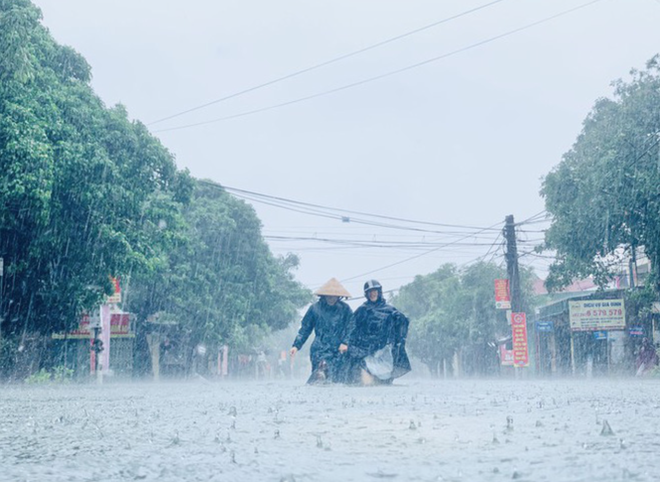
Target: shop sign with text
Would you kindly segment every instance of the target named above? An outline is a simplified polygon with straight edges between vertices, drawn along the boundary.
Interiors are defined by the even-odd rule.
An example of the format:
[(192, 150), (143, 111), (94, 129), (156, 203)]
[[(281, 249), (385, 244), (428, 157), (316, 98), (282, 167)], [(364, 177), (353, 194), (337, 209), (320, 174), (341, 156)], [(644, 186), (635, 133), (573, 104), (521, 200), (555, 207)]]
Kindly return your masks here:
[(625, 308), (623, 299), (614, 299), (612, 300), (589, 300), (569, 301), (569, 317), (571, 330), (578, 331), (615, 330), (620, 330), (625, 328)]
[[(128, 313), (112, 313), (110, 316), (110, 336), (113, 338), (131, 338), (135, 336), (131, 321), (131, 315)], [(77, 328), (67, 333), (56, 333), (52, 334), (52, 339), (87, 339), (92, 337), (92, 331), (90, 325), (90, 321), (93, 326), (93, 321), (88, 314), (82, 316)]]
[(513, 365), (517, 367), (529, 366), (528, 341), (526, 319), (525, 313), (512, 313), (511, 316), (512, 338), (513, 344)]
[(495, 295), (496, 309), (511, 309), (511, 305), (509, 285), (509, 279), (495, 279)]

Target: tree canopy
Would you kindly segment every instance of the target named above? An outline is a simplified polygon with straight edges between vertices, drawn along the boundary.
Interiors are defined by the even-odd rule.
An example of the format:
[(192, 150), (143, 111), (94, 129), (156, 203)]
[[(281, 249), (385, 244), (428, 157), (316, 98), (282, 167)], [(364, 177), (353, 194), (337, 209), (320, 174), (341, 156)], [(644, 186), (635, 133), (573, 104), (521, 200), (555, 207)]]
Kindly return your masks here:
[(285, 328), (297, 315), (297, 309), (308, 302), (312, 295), (294, 280), (290, 270), (298, 266), (298, 259), (293, 255), (279, 259), (272, 256), (261, 235), (259, 220), (251, 207), (227, 194), (219, 185), (206, 181), (197, 181), (192, 199), (175, 222), (183, 224), (183, 228), (161, 254), (160, 262), (148, 271), (142, 271), (131, 277), (128, 307), (143, 320), (156, 313), (180, 322), (189, 344), (204, 342), (227, 343), (246, 350), (254, 341), (255, 334), (266, 334), (269, 330)]
[(0, 256), (4, 260), (0, 305), (0, 334), (6, 339), (31, 333), (48, 334), (77, 327), (82, 311), (95, 309), (112, 290), (111, 277), (120, 277), (131, 307), (142, 322), (159, 311), (177, 318), (192, 340), (211, 340), (246, 344), (246, 333), (285, 327), (311, 295), (294, 280), (290, 270), (298, 265), (297, 257), (274, 258), (261, 236), (261, 224), (252, 208), (228, 195), (221, 187), (194, 180), (187, 171), (177, 170), (173, 155), (138, 120), (130, 120), (124, 106), (106, 107), (90, 86), (91, 68), (84, 58), (69, 47), (57, 44), (40, 22), (41, 11), (27, 0), (0, 0)]
[[(453, 264), (442, 265), (437, 271), (425, 276), (417, 276), (413, 282), (403, 287), (393, 303), (411, 319), (408, 343), (411, 354), (420, 359), (433, 373), (437, 373), (443, 365), (450, 366), (455, 353), (459, 354), (466, 371), (485, 375), (497, 369), (497, 358), (493, 343), (511, 333), (504, 312), (496, 310), (494, 298), (494, 279), (506, 278), (506, 271), (494, 264), (479, 262), (462, 269)], [(527, 312), (531, 305), (530, 272), (525, 270), (521, 273), (523, 280), (524, 305)]]
[(641, 247), (651, 261), (653, 286), (656, 292), (660, 292), (658, 269), (660, 261), (660, 132), (660, 57), (656, 56), (648, 62), (645, 71), (632, 70), (630, 81), (616, 81), (613, 99), (599, 99), (583, 124), (583, 128), (574, 145), (563, 157), (562, 162), (544, 178), (541, 194), (545, 197), (546, 209), (552, 216), (552, 224), (546, 234), (544, 248), (556, 250), (558, 260), (551, 266), (546, 285), (553, 290), (570, 284), (574, 279), (593, 275), (599, 284), (604, 285), (613, 275), (613, 265), (618, 262), (615, 255), (618, 250), (631, 255)]
[(186, 173), (177, 172), (173, 158), (140, 122), (130, 122), (123, 107), (106, 108), (90, 87), (91, 69), (84, 59), (73, 50), (56, 44), (41, 24), (39, 10), (28, 1), (8, 0), (0, 3), (0, 78), (0, 221), (0, 249), (6, 267), (2, 310), (5, 330), (27, 329), (48, 331), (68, 328), (76, 322), (76, 314), (101, 298), (110, 288), (110, 276), (118, 276), (149, 260), (150, 256), (141, 223), (148, 200), (159, 192), (173, 193)]

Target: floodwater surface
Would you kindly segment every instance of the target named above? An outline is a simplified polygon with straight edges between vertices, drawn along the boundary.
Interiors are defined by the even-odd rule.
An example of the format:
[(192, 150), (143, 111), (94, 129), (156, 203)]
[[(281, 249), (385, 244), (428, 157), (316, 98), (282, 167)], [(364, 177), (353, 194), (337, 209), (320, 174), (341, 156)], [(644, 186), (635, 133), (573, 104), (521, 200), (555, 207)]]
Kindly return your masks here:
[(606, 380), (483, 380), (433, 381), (402, 378), (390, 387), (303, 386), (299, 381), (240, 382), (120, 383), (44, 386), (5, 386), (0, 389), (0, 481), (121, 481), (127, 480), (166, 481), (439, 481), (660, 481), (658, 454), (660, 447), (660, 379)]

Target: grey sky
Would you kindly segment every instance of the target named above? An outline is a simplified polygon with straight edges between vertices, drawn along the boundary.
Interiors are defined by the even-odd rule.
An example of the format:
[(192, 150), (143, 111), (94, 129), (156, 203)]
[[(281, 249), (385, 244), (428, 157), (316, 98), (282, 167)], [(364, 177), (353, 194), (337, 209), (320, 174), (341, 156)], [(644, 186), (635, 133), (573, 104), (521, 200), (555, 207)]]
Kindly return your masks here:
[[(485, 227), (501, 223), (508, 213), (521, 222), (544, 210), (539, 191), (541, 177), (555, 166), (580, 132), (582, 122), (597, 98), (612, 95), (611, 80), (627, 78), (630, 68), (643, 68), (646, 61), (660, 50), (659, 0), (604, 0), (561, 17), (403, 73), (318, 98), (256, 114), (185, 129), (164, 130), (246, 112), (334, 89), (452, 52), (533, 23), (588, 2), (575, 0), (503, 0), (495, 5), (343, 61), (149, 127), (176, 156), (178, 167), (188, 168), (195, 177), (208, 178), (228, 186), (309, 203), (400, 218), (455, 225)], [(493, 0), (244, 1), (96, 0), (36, 0), (55, 39), (78, 50), (92, 66), (96, 93), (109, 105), (125, 104), (130, 116), (146, 124), (303, 69), (485, 4)], [(480, 257), (502, 261), (496, 230), (457, 242), (458, 236), (378, 227), (306, 215), (253, 202), (267, 236), (423, 243), (416, 248), (363, 248), (291, 239), (268, 239), (275, 254), (298, 251), (302, 262), (296, 277), (313, 289), (332, 276), (342, 279), (351, 293), (359, 295), (365, 278), (377, 277), (387, 288), (395, 288), (448, 262), (468, 263)], [(528, 251), (541, 233), (523, 233), (521, 250)], [(548, 261), (527, 257), (522, 258), (542, 273)], [(414, 225), (418, 228), (467, 233), (474, 231)], [(456, 243), (403, 263), (448, 241)], [(536, 223), (527, 229), (537, 231), (545, 225)]]

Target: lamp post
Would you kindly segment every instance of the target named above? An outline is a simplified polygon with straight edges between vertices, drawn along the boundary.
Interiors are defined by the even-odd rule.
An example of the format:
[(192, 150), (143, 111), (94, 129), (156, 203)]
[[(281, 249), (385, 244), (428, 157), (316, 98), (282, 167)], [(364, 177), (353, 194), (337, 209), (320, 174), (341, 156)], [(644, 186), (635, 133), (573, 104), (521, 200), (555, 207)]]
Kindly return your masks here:
[(101, 373), (99, 369), (99, 360), (100, 354), (104, 349), (103, 343), (99, 336), (101, 332), (101, 322), (100, 317), (98, 318), (92, 316), (90, 319), (90, 326), (92, 334), (90, 350), (91, 352), (91, 364), (90, 368), (91, 372), (97, 376), (97, 380), (101, 383)]

